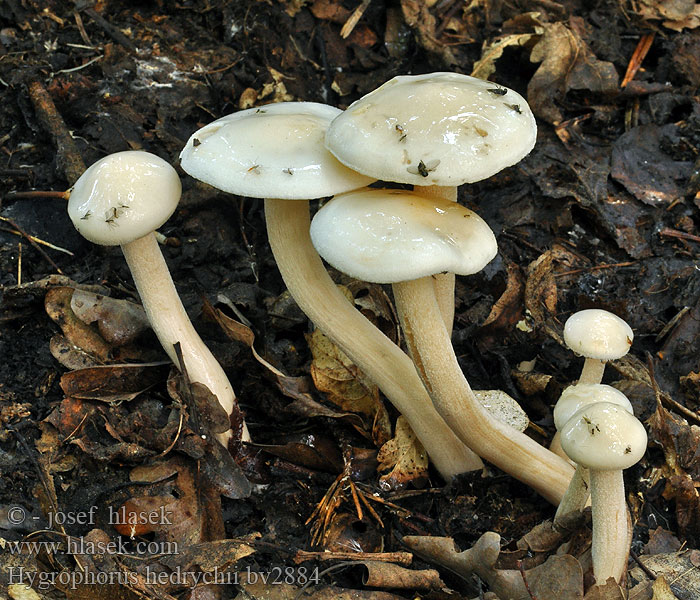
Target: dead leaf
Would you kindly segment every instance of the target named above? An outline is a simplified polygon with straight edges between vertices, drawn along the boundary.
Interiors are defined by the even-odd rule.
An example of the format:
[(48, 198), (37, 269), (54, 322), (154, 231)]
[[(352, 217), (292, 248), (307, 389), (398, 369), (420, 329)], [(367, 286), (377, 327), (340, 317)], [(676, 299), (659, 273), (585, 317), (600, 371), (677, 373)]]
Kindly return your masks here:
[[(656, 580), (662, 577), (672, 586), (672, 590), (676, 598), (687, 599), (700, 598), (700, 571), (697, 564), (693, 563), (692, 556), (698, 552), (694, 550), (647, 556), (643, 555), (638, 558), (646, 568), (657, 576)], [(638, 581), (642, 583), (649, 581), (649, 576), (638, 566), (634, 566), (630, 572), (630, 578), (634, 581)], [(651, 598), (650, 594), (647, 598)]]
[(247, 579), (240, 584), (244, 591), (237, 596), (234, 600), (297, 600), (301, 598), (305, 600), (406, 600), (402, 597), (382, 591), (347, 589), (335, 586), (314, 584), (302, 592), (302, 588), (286, 583), (273, 585), (263, 577), (264, 573), (260, 574), (253, 572)]
[(652, 600), (677, 600), (677, 596), (675, 596), (666, 580), (663, 575), (656, 579), (652, 585), (653, 595)]
[(363, 564), (367, 571), (362, 580), (363, 585), (377, 588), (415, 590), (440, 590), (446, 587), (437, 571), (433, 569), (427, 569), (417, 570), (408, 568), (388, 562), (372, 561), (364, 561)]
[(611, 578), (603, 585), (597, 585), (593, 586), (589, 589), (584, 597), (584, 600), (625, 600), (625, 594), (618, 584)]
[(126, 300), (120, 300), (82, 290), (74, 290), (71, 300), (71, 308), (76, 316), (88, 325), (97, 322), (99, 332), (102, 338), (115, 348), (132, 342), (144, 331), (150, 327), (149, 322), (144, 310), (141, 306)]
[(447, 67), (451, 67), (456, 64), (456, 60), (450, 48), (441, 43), (435, 36), (437, 23), (436, 19), (430, 11), (426, 3), (420, 0), (401, 0), (401, 6), (406, 24), (413, 29), (419, 44), (428, 52), (433, 55)]
[(652, 0), (642, 0), (634, 5), (635, 12), (644, 19), (653, 20), (663, 20), (664, 26), (675, 31), (681, 31), (684, 29), (693, 29), (700, 26), (700, 5), (693, 0), (666, 0), (662, 1)]
[(284, 444), (255, 444), (254, 447), (260, 448), (273, 455), (284, 459), (292, 463), (315, 470), (319, 470), (331, 473), (340, 473), (343, 469), (343, 458), (336, 444), (329, 438), (313, 434), (290, 435)]
[(51, 337), (49, 348), (52, 355), (60, 364), (70, 370), (77, 370), (96, 366), (99, 364), (92, 355), (71, 343), (64, 335), (57, 334)]
[(71, 308), (71, 301), (74, 290), (68, 287), (56, 287), (49, 289), (45, 297), (45, 310), (51, 319), (58, 324), (66, 338), (75, 346), (95, 356), (100, 362), (104, 362), (109, 356), (111, 349), (110, 345), (101, 337), (97, 331), (79, 319), (73, 312)]
[(66, 395), (73, 398), (99, 400), (103, 402), (119, 402), (132, 400), (151, 387), (164, 380), (170, 363), (158, 362), (152, 363), (98, 366), (69, 372), (62, 376), (60, 382), (61, 388)]
[(544, 25), (544, 35), (531, 51), (530, 62), (541, 63), (528, 85), (527, 99), (535, 115), (552, 124), (558, 124), (564, 119), (559, 107), (570, 89), (586, 89), (592, 92), (603, 93), (617, 93), (619, 78), (613, 63), (598, 60), (580, 36), (584, 26), (581, 17), (571, 17), (568, 28), (565, 23), (559, 22)]
[(505, 49), (511, 46), (524, 46), (534, 38), (542, 33), (543, 28), (539, 28), (533, 33), (522, 33), (510, 34), (491, 39), (485, 41), (482, 49), (480, 59), (473, 64), (472, 69), (471, 76), (487, 80), (496, 70), (496, 62), (502, 55)]
[(381, 447), (389, 439), (391, 430), (388, 414), (379, 397), (379, 389), (374, 383), (370, 382), (348, 357), (319, 330), (315, 330), (312, 334), (306, 336), (313, 356), (310, 372), (316, 387), (319, 391), (326, 393), (328, 401), (346, 411), (358, 413), (363, 416), (365, 424), (361, 433), (372, 439), (377, 447)]
[(670, 123), (661, 127), (653, 124), (636, 127), (618, 137), (612, 146), (611, 175), (639, 200), (652, 206), (661, 206), (669, 204), (684, 195), (684, 187), (692, 171), (692, 162), (676, 161), (661, 150), (663, 139), (678, 137), (678, 126)]
[(390, 472), (380, 476), (380, 487), (385, 490), (397, 490), (402, 489), (410, 483), (419, 488), (424, 486), (428, 477), (428, 457), (422, 445), (415, 435), (409, 424), (403, 416), (399, 416), (396, 423), (395, 437), (385, 443), (381, 448), (377, 457), (379, 464), (378, 468), (380, 472), (390, 469)]
[(567, 554), (550, 556), (545, 563), (531, 569), (525, 573), (525, 578), (528, 584), (532, 597), (542, 600), (572, 600), (583, 599), (583, 573), (581, 565), (577, 559)]

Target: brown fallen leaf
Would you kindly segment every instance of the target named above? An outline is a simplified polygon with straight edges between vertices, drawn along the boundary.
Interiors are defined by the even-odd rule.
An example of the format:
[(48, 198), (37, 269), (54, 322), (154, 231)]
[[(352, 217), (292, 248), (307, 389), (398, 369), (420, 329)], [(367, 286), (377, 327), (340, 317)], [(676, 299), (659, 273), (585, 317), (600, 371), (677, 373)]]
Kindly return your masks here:
[[(513, 46), (524, 46), (534, 38), (542, 34), (544, 30), (542, 25), (534, 26), (534, 31), (530, 33), (516, 33), (508, 34), (484, 41), (480, 58), (473, 64), (472, 69), (471, 76), (483, 79), (488, 79), (496, 70), (496, 62), (503, 54), (506, 48)], [(528, 13), (533, 16), (533, 21), (537, 22), (537, 17), (538, 13)]]
[(365, 378), (363, 373), (352, 363), (348, 357), (319, 330), (315, 330), (312, 334), (306, 336), (313, 356), (310, 372), (317, 390), (325, 393), (328, 401), (344, 410), (362, 415), (364, 420), (364, 427), (359, 431), (371, 439), (380, 448), (390, 437), (390, 424), (387, 411), (379, 397), (379, 390), (376, 385)]
[(626, 594), (616, 582), (611, 578), (603, 585), (593, 585), (586, 593), (583, 600), (625, 600)]
[(68, 287), (57, 287), (49, 289), (45, 297), (45, 309), (50, 318), (59, 325), (65, 337), (75, 346), (94, 356), (98, 361), (103, 362), (107, 360), (111, 351), (111, 347), (100, 335), (97, 331), (79, 319), (71, 309), (71, 301), (74, 290)]
[[(663, 577), (671, 586), (676, 598), (685, 599), (691, 599), (700, 598), (700, 571), (697, 559), (693, 560), (694, 555), (697, 556), (698, 550), (693, 550), (646, 556), (642, 555), (638, 558), (647, 570), (656, 575), (656, 580)], [(644, 587), (641, 587), (644, 583), (652, 583), (648, 575), (639, 565), (632, 567), (629, 576), (630, 580), (640, 586), (639, 600), (651, 600), (651, 593), (643, 594)]]
[(425, 569), (419, 570), (411, 569), (388, 562), (366, 561), (362, 563), (366, 569), (366, 572), (362, 579), (362, 584), (371, 587), (389, 589), (422, 590), (437, 590), (446, 588), (437, 571), (433, 569)]
[(132, 342), (144, 331), (150, 327), (149, 323), (144, 310), (141, 306), (126, 300), (115, 299), (102, 295), (83, 290), (74, 290), (71, 300), (71, 308), (76, 316), (87, 324), (97, 323), (99, 333), (111, 346), (118, 347)]
[(292, 463), (312, 469), (337, 474), (343, 470), (343, 457), (336, 444), (330, 438), (313, 434), (299, 434), (289, 436), (285, 443), (279, 444), (254, 444), (253, 446), (264, 450), (273, 455), (284, 459)]
[(659, 445), (664, 450), (665, 464), (656, 478), (666, 478), (666, 486), (662, 495), (668, 500), (675, 499), (676, 513), (680, 534), (685, 535), (697, 535), (700, 531), (700, 497), (696, 483), (700, 478), (700, 427), (688, 424), (685, 420), (665, 409), (659, 401), (656, 411), (648, 421), (650, 428), (650, 441)]
[(456, 64), (456, 60), (450, 48), (436, 39), (436, 34), (437, 20), (425, 2), (421, 0), (401, 0), (401, 6), (406, 24), (414, 30), (418, 42), (428, 53), (432, 54), (446, 67), (451, 67)]
[(109, 403), (127, 401), (132, 400), (154, 385), (165, 380), (169, 362), (152, 363), (113, 365), (90, 367), (69, 372), (62, 376), (60, 382), (61, 388), (66, 395), (73, 398), (98, 400)]
[[(234, 600), (297, 600), (301, 598), (305, 600), (405, 600), (403, 597), (382, 591), (375, 591), (347, 589), (334, 586), (318, 584), (318, 579), (309, 581), (310, 587), (303, 591), (300, 587), (287, 583), (273, 584), (263, 574), (254, 572), (247, 576), (247, 581), (240, 584), (244, 591), (237, 596)], [(314, 577), (314, 570), (304, 576)]]
[(535, 115), (552, 124), (558, 124), (564, 119), (559, 107), (569, 90), (585, 89), (592, 93), (612, 94), (617, 92), (619, 80), (616, 69), (612, 63), (598, 60), (582, 38), (584, 23), (580, 17), (571, 17), (568, 24), (561, 22), (543, 24), (544, 32), (542, 37), (532, 50), (530, 57), (531, 62), (541, 63), (528, 85), (527, 99)]
[(424, 486), (428, 478), (428, 455), (403, 416), (399, 416), (396, 423), (395, 436), (381, 447), (377, 459), (379, 463), (378, 471), (390, 471), (381, 476), (379, 482), (380, 487), (385, 490), (397, 490), (402, 489), (411, 483), (419, 488)]
[(56, 334), (50, 340), (49, 348), (52, 355), (60, 364), (70, 370), (77, 370), (95, 366), (99, 364), (97, 360), (89, 353), (74, 345), (64, 335)]

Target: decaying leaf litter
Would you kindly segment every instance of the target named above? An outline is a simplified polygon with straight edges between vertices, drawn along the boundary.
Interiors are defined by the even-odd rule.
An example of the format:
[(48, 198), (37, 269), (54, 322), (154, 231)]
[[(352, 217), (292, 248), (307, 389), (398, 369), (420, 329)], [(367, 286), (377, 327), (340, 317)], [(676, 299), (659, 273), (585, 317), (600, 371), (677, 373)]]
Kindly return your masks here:
[[(651, 437), (646, 459), (625, 475), (634, 529), (630, 598), (691, 598), (697, 596), (698, 500), (698, 252), (700, 21), (697, 5), (682, 1), (575, 4), (428, 1), (156, 3), (148, 8), (110, 1), (84, 5), (13, 0), (0, 6), (0, 78), (6, 100), (2, 106), (3, 188), (0, 257), (3, 289), (0, 376), (0, 514), (3, 572), (12, 567), (43, 574), (48, 584), (36, 591), (108, 597), (296, 597), (305, 583), (298, 569), (284, 585), (252, 580), (188, 589), (194, 581), (148, 581), (147, 573), (271, 573), (273, 567), (328, 571), (302, 593), (330, 597), (476, 597), (500, 573), (531, 598), (582, 597), (589, 537), (584, 526), (562, 541), (542, 523), (554, 513), (523, 485), (490, 469), (486, 479), (472, 473), (447, 486), (420, 461), (421, 453), (389, 404), (313, 331), (284, 289), (267, 245), (259, 203), (218, 193), (183, 176), (184, 195), (178, 212), (163, 229), (167, 261), (189, 314), (234, 383), (257, 446), (232, 448), (234, 461), (199, 434), (217, 427), (216, 405), (173, 373), (151, 332), (142, 330), (137, 298), (121, 254), (85, 243), (71, 227), (61, 198), (17, 198), (12, 192), (67, 189), (96, 158), (123, 149), (147, 149), (173, 162), (192, 131), (226, 113), (274, 101), (311, 100), (343, 107), (397, 74), (452, 70), (479, 75), (523, 93), (539, 120), (538, 144), (525, 160), (488, 180), (460, 189), (460, 200), (485, 218), (497, 234), (500, 254), (482, 274), (458, 282), (455, 345), (462, 367), (478, 389), (503, 389), (519, 400), (533, 422), (528, 432), (542, 443), (552, 436), (551, 408), (562, 389), (577, 377), (581, 362), (561, 345), (562, 322), (577, 309), (601, 306), (627, 319), (636, 333), (631, 354), (610, 366), (605, 380), (627, 393)], [(340, 278), (364, 313), (394, 340), (402, 341), (385, 289)], [(454, 568), (455, 557), (489, 532), (500, 537), (501, 555), (477, 576)], [(135, 532), (109, 524), (110, 507), (134, 513), (168, 508), (177, 525), (149, 524)], [(66, 586), (56, 574), (72, 571), (133, 574), (114, 585)], [(126, 555), (65, 551), (74, 538), (96, 544), (122, 540)], [(11, 555), (6, 544), (23, 539), (61, 541), (57, 550)], [(430, 557), (401, 540), (408, 535), (448, 539), (442, 555)], [(92, 506), (99, 507), (90, 523), (48, 523), (48, 513), (76, 515)], [(414, 572), (377, 575), (368, 564), (384, 560)], [(23, 598), (4, 573), (3, 595)], [(618, 588), (596, 591), (599, 598), (621, 598)], [(10, 510), (20, 505), (29, 517), (18, 524)], [(176, 544), (177, 554), (159, 554), (168, 542)], [(145, 554), (136, 547), (142, 540), (154, 543)], [(549, 556), (564, 542), (564, 557)]]

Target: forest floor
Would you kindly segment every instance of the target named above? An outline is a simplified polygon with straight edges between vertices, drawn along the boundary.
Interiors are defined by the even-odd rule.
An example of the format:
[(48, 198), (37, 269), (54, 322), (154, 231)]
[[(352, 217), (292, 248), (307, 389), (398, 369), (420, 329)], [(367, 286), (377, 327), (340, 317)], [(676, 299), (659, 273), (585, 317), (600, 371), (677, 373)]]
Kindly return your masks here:
[[(6, 0), (0, 4), (0, 184), (0, 598), (432, 598), (510, 598), (503, 581), (515, 576), (524, 599), (615, 598), (700, 598), (700, 289), (698, 220), (700, 216), (700, 9), (693, 1), (411, 0), (182, 0), (175, 2)], [(649, 434), (649, 451), (624, 477), (634, 532), (628, 578), (622, 587), (590, 588), (590, 524), (585, 519), (564, 537), (547, 526), (555, 511), (533, 491), (492, 466), (445, 483), (401, 425), (392, 406), (320, 337), (286, 292), (267, 243), (261, 202), (223, 194), (181, 173), (184, 191), (179, 208), (164, 227), (164, 254), (189, 315), (233, 382), (255, 445), (231, 447), (231, 455), (199, 435), (194, 417), (204, 404), (172, 369), (151, 331), (143, 329), (134, 285), (119, 249), (93, 246), (77, 235), (60, 197), (19, 197), (18, 191), (67, 191), (86, 167), (110, 152), (144, 149), (176, 165), (180, 151), (192, 132), (222, 115), (277, 101), (306, 100), (344, 107), (394, 76), (454, 70), (510, 87), (526, 97), (539, 123), (537, 146), (525, 160), (482, 182), (460, 188), (460, 202), (478, 212), (496, 232), (500, 254), (478, 275), (458, 279), (453, 342), (462, 367), (475, 389), (503, 389), (519, 401), (532, 422), (526, 433), (544, 445), (553, 438), (552, 407), (563, 389), (577, 379), (582, 362), (562, 344), (563, 323), (574, 311), (595, 306), (624, 317), (636, 333), (630, 354), (608, 366), (604, 380), (626, 393)], [(450, 546), (432, 554), (410, 550), (404, 536), (450, 537), (461, 551), (474, 545), (487, 532), (498, 534), (499, 562), (469, 570)], [(333, 271), (368, 317), (395, 341), (401, 337), (388, 288), (349, 280)], [(116, 517), (148, 515), (134, 530)]]

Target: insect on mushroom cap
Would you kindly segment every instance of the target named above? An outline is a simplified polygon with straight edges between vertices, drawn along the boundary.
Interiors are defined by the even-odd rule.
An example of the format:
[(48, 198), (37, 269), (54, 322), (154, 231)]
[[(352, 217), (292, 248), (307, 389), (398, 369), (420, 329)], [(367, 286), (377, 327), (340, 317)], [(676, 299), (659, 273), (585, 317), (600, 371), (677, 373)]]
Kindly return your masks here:
[(333, 107), (313, 102), (287, 102), (267, 105), (240, 111), (221, 118), (203, 127), (191, 136), (180, 154), (181, 166), (189, 175), (218, 189), (234, 194), (256, 198), (301, 199), (321, 198), (367, 185), (374, 179), (350, 170), (339, 162), (325, 147), (323, 141), (328, 124), (342, 111)]
[(425, 197), (415, 192), (367, 188), (335, 196), (319, 210), (312, 221), (310, 232), (312, 241), (319, 254), (338, 270), (361, 280), (379, 283), (396, 283), (448, 271), (463, 275), (476, 273), (492, 260), (497, 251), (496, 239), (488, 224), (475, 213), (454, 202)]
[(72, 222), (81, 235), (93, 243), (104, 245), (122, 245), (149, 234), (165, 223), (177, 207), (181, 192), (181, 184), (177, 173), (169, 163), (157, 156), (143, 151), (125, 151), (109, 155), (97, 161), (84, 172), (71, 189), (67, 209)]
[(620, 405), (605, 402), (599, 402), (585, 407), (574, 414), (561, 430), (561, 447), (571, 459), (580, 465), (595, 470), (610, 470), (625, 469), (637, 463), (645, 453), (647, 445), (647, 434), (641, 422)]
[(397, 76), (352, 104), (332, 122), (326, 135), (326, 146), (342, 162), (354, 170), (382, 180), (425, 186), (433, 185), (453, 186), (482, 180), (519, 161), (530, 152), (536, 142), (536, 126), (535, 119), (525, 99), (516, 92), (491, 82), (461, 74), (445, 72), (414, 76)]
[(634, 336), (632, 329), (624, 320), (610, 312), (600, 309), (587, 309), (575, 313), (568, 318), (564, 326), (564, 340), (568, 347), (575, 352), (587, 358), (603, 360), (613, 360), (621, 358), (627, 354), (632, 344)]

